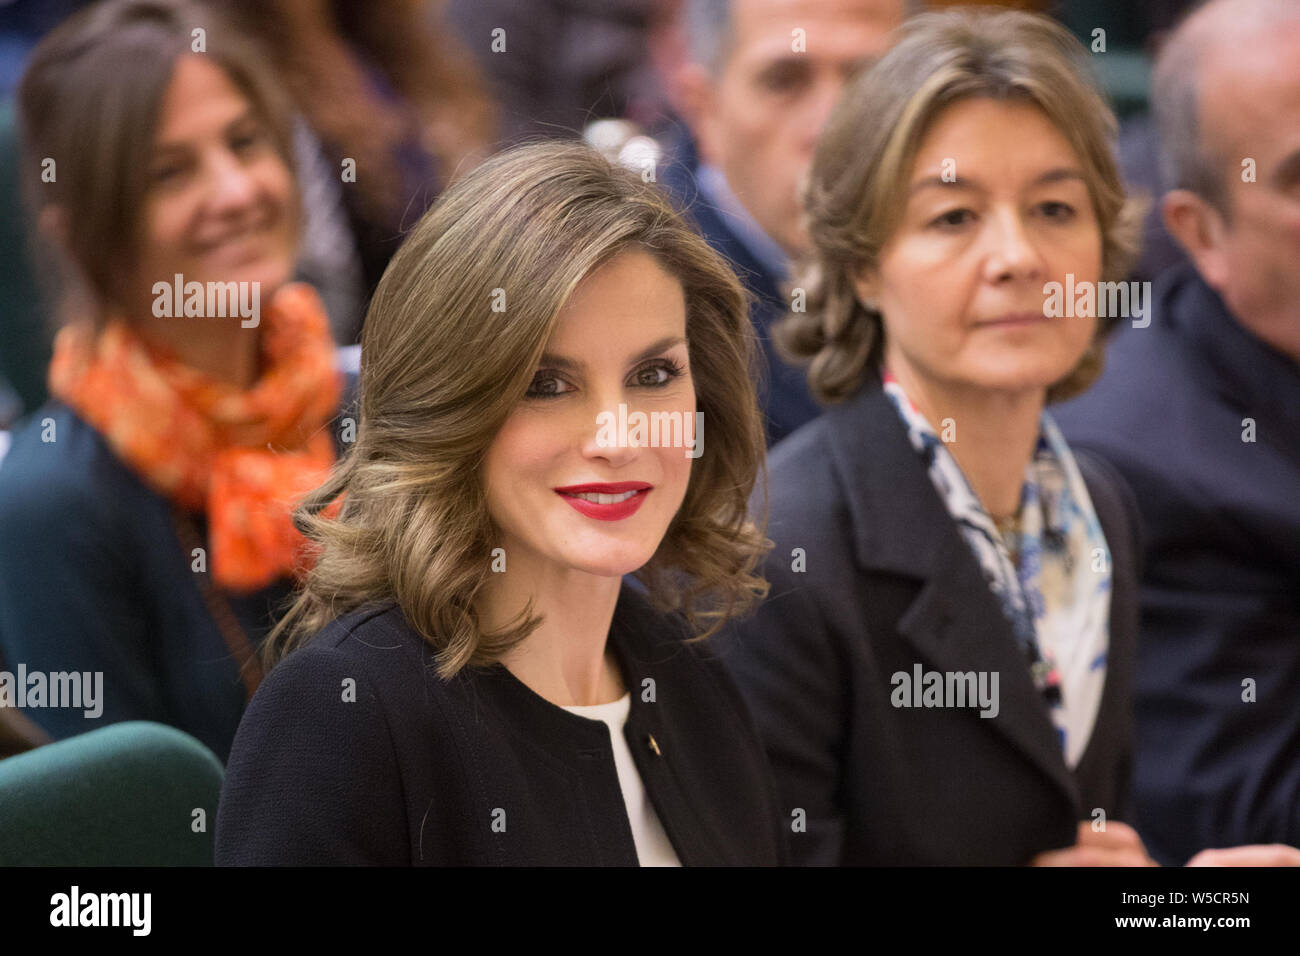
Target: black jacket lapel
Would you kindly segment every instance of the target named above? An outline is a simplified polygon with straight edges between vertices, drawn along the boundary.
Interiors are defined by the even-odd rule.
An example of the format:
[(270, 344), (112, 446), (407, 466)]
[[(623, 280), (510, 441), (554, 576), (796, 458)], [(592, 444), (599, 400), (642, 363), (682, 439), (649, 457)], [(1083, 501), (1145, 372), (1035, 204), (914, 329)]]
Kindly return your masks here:
[(642, 633), (647, 621), (629, 612), (628, 601), (620, 599), (611, 629), (611, 642), (631, 694), (631, 704), (624, 735), (648, 797), (682, 866), (726, 865), (738, 862), (727, 858), (703, 822), (690, 796), (682, 787), (679, 773), (674, 768), (680, 748), (687, 743), (676, 740), (661, 720), (659, 706), (641, 701), (641, 680), (652, 678), (656, 687), (672, 686), (672, 659), (662, 655), (685, 655), (685, 647), (661, 647), (658, 654), (645, 652), (664, 636)]
[(929, 477), (887, 395), (873, 381), (845, 404), (832, 407), (826, 414), (838, 420), (828, 422), (834, 467), (840, 471), (850, 509), (856, 558), (865, 576), (880, 572), (911, 577), (918, 582), (917, 598), (898, 620), (898, 632), (915, 647), (923, 663), (938, 671), (985, 671), (999, 674), (999, 714), (993, 718), (980, 718), (1003, 736), (1077, 804), (1077, 789), (1061, 753), (1057, 733), (1030, 676), (1027, 661), (1015, 641), (1013, 630), (984, 578), (976, 558), (964, 540)]

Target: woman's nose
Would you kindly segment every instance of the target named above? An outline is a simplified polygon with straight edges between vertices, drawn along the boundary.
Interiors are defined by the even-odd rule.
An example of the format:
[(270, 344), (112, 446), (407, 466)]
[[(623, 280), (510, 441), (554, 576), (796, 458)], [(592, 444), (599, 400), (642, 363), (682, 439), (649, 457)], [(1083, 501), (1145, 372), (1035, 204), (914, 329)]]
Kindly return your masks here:
[(1041, 255), (1021, 215), (1016, 210), (1005, 210), (988, 218), (988, 232), (989, 252), (987, 263), (990, 278), (994, 280), (1007, 277), (1022, 278), (1036, 278), (1041, 275), (1044, 267)]
[(621, 389), (608, 389), (593, 397), (592, 401), (586, 404), (577, 426), (580, 437), (582, 453), (586, 458), (602, 458), (615, 467), (633, 460), (639, 453), (639, 445), (635, 428), (635, 409), (629, 406), (626, 396)]
[(222, 211), (243, 207), (255, 200), (257, 192), (256, 180), (245, 164), (237, 157), (228, 151), (223, 151), (211, 157), (209, 175), (209, 200), (215, 211)]

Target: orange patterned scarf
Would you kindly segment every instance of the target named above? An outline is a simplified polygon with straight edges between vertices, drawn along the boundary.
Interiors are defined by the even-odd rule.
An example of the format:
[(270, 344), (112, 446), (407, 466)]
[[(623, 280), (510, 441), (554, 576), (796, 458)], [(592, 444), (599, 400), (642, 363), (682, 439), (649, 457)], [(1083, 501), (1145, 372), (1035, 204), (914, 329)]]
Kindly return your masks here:
[(145, 341), (122, 319), (111, 320), (97, 337), (85, 322), (66, 326), (57, 334), (49, 375), (49, 390), (104, 436), (112, 450), (154, 490), (186, 510), (207, 512), (211, 568), (216, 584), (230, 591), (252, 592), (290, 574), (301, 574), (309, 557), (299, 551), (305, 540), (291, 523), (294, 501), (324, 481), (335, 459), (335, 448), (327, 424), (338, 410), (343, 380), (335, 365), (335, 348), (321, 301), (311, 286), (296, 282), (280, 288), (262, 314), (261, 337), (262, 375), (248, 391), (216, 380), (184, 364), (160, 344)]

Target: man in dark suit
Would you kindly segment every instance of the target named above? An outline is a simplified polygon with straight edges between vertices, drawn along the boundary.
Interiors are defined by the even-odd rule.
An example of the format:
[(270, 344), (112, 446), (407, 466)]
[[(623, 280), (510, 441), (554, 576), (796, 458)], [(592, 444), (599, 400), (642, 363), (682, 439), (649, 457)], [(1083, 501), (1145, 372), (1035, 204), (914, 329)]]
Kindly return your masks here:
[(890, 32), (914, 5), (900, 0), (685, 0), (685, 28), (690, 47), (688, 61), (669, 81), (693, 138), (660, 179), (695, 221), (708, 242), (731, 262), (754, 299), (751, 315), (762, 346), (768, 380), (762, 396), (770, 445), (819, 413), (801, 372), (785, 364), (774, 351), (769, 328), (792, 307), (791, 299), (783, 290), (791, 259), (803, 253), (807, 245), (798, 192), (811, 161), (816, 139), (846, 79), (861, 65), (884, 52)]
[(1276, 0), (1214, 0), (1181, 25), (1162, 53), (1155, 72), (1154, 101), (1167, 180), (1175, 187), (1162, 198), (1163, 219), (1192, 262), (1165, 272), (1156, 284), (1150, 325), (1124, 323), (1108, 350), (1106, 375), (1084, 397), (1060, 409), (1057, 417), (1073, 446), (1093, 447), (1119, 468), (1136, 494), (1145, 528), (1141, 637), (1136, 684), (1138, 826), (1153, 856), (1165, 863), (1180, 863), (1201, 847), (1270, 842), (1300, 844), (1300, 437), (1300, 99), (1300, 7)]

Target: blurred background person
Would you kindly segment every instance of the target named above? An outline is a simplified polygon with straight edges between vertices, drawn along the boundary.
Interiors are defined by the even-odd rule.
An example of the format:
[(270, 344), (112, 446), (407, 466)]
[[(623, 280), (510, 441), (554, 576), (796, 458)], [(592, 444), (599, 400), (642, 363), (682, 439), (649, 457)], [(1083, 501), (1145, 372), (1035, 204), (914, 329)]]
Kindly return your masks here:
[[(257, 42), (295, 104), (292, 145), (305, 216), (297, 254), (296, 278), (312, 283), (323, 299), (336, 340), (344, 346), (357, 342), (367, 299), (403, 233), (431, 203), (445, 183), (488, 155), (496, 136), (497, 112), (471, 57), (441, 20), (441, 0), (404, 0), (376, 5), (340, 0), (278, 0), (272, 3), (214, 0), (212, 5)], [(51, 304), (37, 294), (32, 257), (23, 242), (14, 111), (10, 98), (25, 63), (38, 39), (87, 0), (17, 0), (0, 6), (0, 262), (0, 377), (8, 377), (24, 411), (31, 411), (47, 398), (44, 375), (52, 344)], [(355, 348), (342, 352), (345, 367), (355, 369)]]
[(303, 145), (302, 153), (312, 158), (303, 181), (304, 204), (314, 214), (340, 223), (320, 239), (319, 267), (304, 278), (333, 286), (351, 247), (359, 259), (360, 285), (334, 327), (341, 345), (357, 341), (366, 302), (403, 237), (451, 179), (464, 174), (488, 155), (496, 138), (497, 110), (472, 57), (441, 18), (442, 3), (428, 0), (268, 0), (217, 0), (217, 5), (230, 10), (235, 25), (257, 39), (316, 142)]
[[(33, 708), (28, 716), (56, 739), (119, 720), (144, 719), (170, 724), (195, 735), (224, 760), (243, 708), (260, 678), (254, 651), (304, 560), (290, 514), (293, 499), (321, 481), (342, 446), (335, 424), (345, 390), (323, 306), (310, 286), (291, 282), (301, 222), (286, 104), (253, 50), (208, 10), (176, 0), (109, 0), (73, 17), (44, 38), (32, 55), (20, 89), (24, 179), (65, 323), (56, 338), (49, 377), (52, 399), (18, 427), (0, 473), (0, 652), (9, 668), (103, 673), (101, 715), (87, 718), (80, 709)], [(207, 294), (182, 303), (173, 292), (189, 282), (204, 290), (222, 284), (231, 298), (213, 314)], [(195, 29), (204, 30), (205, 52), (192, 53)]]
[(17, 89), (27, 59), (32, 49), (42, 36), (63, 20), (93, 0), (4, 0), (0, 5), (0, 96), (9, 96)]
[(1123, 322), (1108, 352), (1106, 373), (1090, 393), (1060, 410), (1062, 425), (1072, 442), (1107, 456), (1134, 487), (1145, 525), (1141, 645), (1137, 682), (1137, 795), (1141, 828), (1158, 860), (1179, 863), (1201, 847), (1260, 841), (1300, 843), (1300, 481), (1300, 6), (1287, 0), (1216, 0), (1193, 13), (1169, 40), (1156, 67), (1154, 97), (1164, 178), (1172, 188), (1160, 203), (1164, 221), (1191, 261), (1165, 273), (1155, 287), (1149, 327)]
[[(217, 0), (241, 16), (247, 30), (266, 40), (266, 53), (308, 118), (295, 122), (294, 150), (306, 212), (297, 274), (319, 289), (339, 343), (356, 342), (367, 296), (399, 237), (439, 190), (448, 169), (470, 168), (486, 148), (532, 136), (586, 137), (604, 153), (639, 168), (651, 167), (707, 220), (723, 218), (726, 232), (709, 225), (705, 232), (727, 239), (733, 260), (761, 301), (777, 302), (765, 263), (784, 259), (783, 251), (760, 261), (729, 235), (734, 230), (762, 251), (761, 234), (788, 228), (768, 215), (762, 229), (746, 230), (700, 192), (693, 175), (698, 163), (694, 140), (682, 119), (698, 96), (700, 72), (692, 48), (710, 48), (729, 33), (725, 2), (701, 3), (704, 26), (687, 21), (685, 0), (534, 0), (406, 0), (376, 5), (326, 0)], [(1100, 27), (1107, 43), (1090, 60), (1124, 117), (1119, 143), (1121, 165), (1129, 187), (1157, 189), (1153, 134), (1144, 114), (1148, 55), (1183, 0), (1157, 0), (1140, 8), (1107, 0), (1008, 3), (1048, 10), (1090, 45)], [(30, 411), (45, 399), (44, 376), (51, 339), (30, 281), (16, 201), (16, 166), (10, 146), (10, 113), (0, 101), (0, 290), (0, 374), (8, 378), (23, 408)], [(32, 43), (84, 0), (12, 0), (0, 4), (0, 98), (14, 84)], [(773, 399), (788, 392), (794, 422), (817, 412), (800, 379), (768, 352)], [(1135, 273), (1146, 278), (1162, 265), (1182, 257), (1154, 214)], [(832, 3), (789, 3), (791, 11), (826, 11), (807, 23), (848, 23)], [(804, 61), (812, 65), (834, 52), (819, 40), (803, 46)], [(741, 103), (751, 109), (772, 93), (754, 85)], [(356, 182), (344, 180), (342, 163), (356, 161)], [(756, 326), (762, 332), (772, 317), (756, 309)], [(906, 11), (922, 8), (921, 0), (907, 0)], [(881, 2), (881, 18), (896, 19)], [(795, 113), (815, 112), (804, 102)], [(355, 365), (355, 348), (343, 353)], [(742, 203), (764, 202), (742, 194)]]
[(751, 318), (766, 360), (766, 380), (760, 400), (766, 414), (768, 441), (772, 444), (819, 412), (801, 373), (779, 360), (770, 338), (770, 325), (792, 307), (786, 288), (791, 258), (806, 252), (808, 243), (798, 203), (798, 189), (807, 172), (817, 138), (842, 87), (855, 70), (880, 55), (910, 8), (903, 0), (683, 0), (681, 11), (688, 55), (671, 81), (692, 138), (678, 159), (666, 166), (660, 179), (697, 224), (708, 242), (731, 262), (754, 297)]
[(501, 109), (500, 143), (508, 145), (539, 137), (576, 138), (592, 120), (622, 118), (645, 130), (657, 124), (668, 106), (650, 54), (649, 38), (680, 0), (451, 0), (443, 16), (475, 59)]

